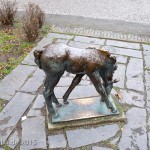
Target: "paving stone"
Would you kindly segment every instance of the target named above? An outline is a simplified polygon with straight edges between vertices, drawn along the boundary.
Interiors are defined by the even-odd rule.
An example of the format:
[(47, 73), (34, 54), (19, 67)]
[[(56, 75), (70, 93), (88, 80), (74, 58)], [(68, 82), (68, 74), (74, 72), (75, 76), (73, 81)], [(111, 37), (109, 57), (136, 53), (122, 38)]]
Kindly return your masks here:
[(34, 109), (41, 109), (44, 105), (45, 107), (45, 100), (43, 95), (39, 94), (36, 99), (32, 107)]
[(113, 88), (111, 92), (111, 94), (115, 95), (119, 93)]
[(37, 116), (42, 116), (41, 110), (38, 110), (31, 108), (28, 113), (27, 116), (30, 117), (34, 117), (32, 116), (36, 117), (35, 116), (39, 117)]
[(35, 97), (34, 95), (30, 95), (25, 93), (18, 92), (6, 106), (2, 111), (0, 114), (0, 141), (2, 141), (2, 143), (0, 143), (0, 145), (4, 143), (13, 130), (20, 119), (24, 113), (31, 103)]
[(150, 48), (147, 47), (150, 47), (150, 46), (144, 46), (144, 53), (145, 67), (146, 69), (150, 69)]
[(65, 71), (62, 77), (66, 77), (68, 73), (68, 72)]
[(126, 76), (127, 76), (127, 80), (126, 84), (128, 89), (134, 89), (132, 90), (142, 91), (143, 93), (144, 89), (143, 76), (143, 61), (142, 59), (132, 58), (129, 61), (129, 63), (127, 67)]
[(125, 76), (125, 72), (126, 66), (122, 64), (118, 64), (118, 67), (114, 74), (113, 80), (114, 79), (119, 79), (119, 82), (115, 83), (114, 86), (116, 86), (120, 88), (124, 88)]
[(37, 46), (32, 49), (32, 50), (26, 57), (22, 62), (22, 64), (31, 65), (36, 65), (34, 61), (34, 57), (33, 52), (36, 50), (44, 50), (45, 48), (43, 47), (52, 43), (53, 39), (48, 37), (44, 37), (37, 45)]
[(72, 130), (66, 131), (67, 139), (68, 139), (68, 143), (70, 148), (75, 148), (84, 146), (106, 140), (112, 137), (116, 134), (119, 129), (118, 125), (116, 124), (112, 124), (114, 125), (107, 125), (94, 128), (86, 129), (82, 129)]
[(67, 40), (62, 39), (58, 39), (55, 43), (59, 43), (68, 44), (69, 41)]
[[(63, 87), (70, 86), (73, 80), (73, 78), (71, 77), (64, 77), (66, 78), (61, 78), (57, 85), (57, 87)], [(82, 80), (81, 81), (79, 84), (80, 85), (90, 85), (90, 81)]]
[(46, 75), (45, 74), (42, 69), (37, 68), (37, 69), (24, 85), (21, 87), (20, 91), (27, 92), (35, 94), (40, 86), (42, 85), (44, 80), (45, 80)]
[(74, 47), (79, 48), (83, 48), (83, 49), (87, 48), (92, 47), (100, 49), (100, 45), (96, 45), (92, 44), (84, 43), (72, 41), (70, 41), (68, 45)]
[[(150, 133), (149, 131), (148, 134), (148, 139), (150, 139)], [(149, 140), (148, 144), (150, 145), (150, 140)]]
[(4, 148), (0, 148), (0, 150), (6, 150)]
[(57, 85), (57, 87), (61, 87), (70, 86), (70, 85), (72, 82), (73, 78), (71, 77), (64, 77), (66, 78), (61, 78)]
[(147, 150), (147, 141), (146, 124), (146, 111), (145, 109), (137, 108), (133, 107), (126, 113), (127, 123), (124, 127), (122, 133), (121, 140), (120, 138), (119, 144), (118, 146), (120, 150), (128, 150), (126, 149), (135, 150)]
[(82, 36), (76, 36), (74, 39), (74, 41), (86, 43), (93, 44), (104, 45), (105, 40), (103, 39), (93, 38)]
[(111, 55), (116, 57), (117, 63), (121, 63), (126, 64), (127, 62), (127, 57), (118, 55)]
[(101, 147), (94, 146), (92, 149), (93, 150), (111, 150), (113, 149)]
[(147, 94), (147, 107), (146, 105), (148, 113), (150, 114), (150, 71), (146, 71), (145, 73), (146, 85), (145, 83)]
[(34, 47), (32, 50), (25, 58), (21, 63), (21, 64), (26, 65), (37, 66), (35, 62), (34, 61), (34, 57), (33, 52), (35, 51)]
[(36, 118), (31, 118), (27, 119), (22, 122), (22, 138), (21, 143), (20, 150), (39, 149), (47, 149), (46, 142), (46, 135), (45, 122), (45, 118), (43, 117), (34, 117)]
[(121, 103), (125, 103), (130, 105), (134, 105), (140, 107), (144, 107), (145, 103), (144, 99), (144, 95), (136, 93), (137, 92), (128, 91), (124, 90), (120, 90), (121, 94), (122, 94), (123, 98), (120, 102)]
[(150, 50), (150, 45), (148, 44), (142, 44), (144, 50)]
[(70, 72), (69, 77), (70, 77), (74, 78), (76, 75), (71, 73)]
[[(88, 85), (90, 86), (77, 86), (72, 92), (69, 97), (69, 99), (83, 98), (92, 97), (100, 96), (93, 85)], [(57, 98), (62, 98), (66, 91), (67, 91), (68, 87), (55, 87), (54, 91)]]
[(114, 139), (110, 142), (110, 143), (114, 145), (119, 141), (119, 137), (118, 137)]
[(82, 86), (86, 85), (90, 85), (92, 83), (90, 81), (84, 80), (80, 80), (82, 81), (78, 84)]
[(38, 95), (33, 105), (30, 109), (30, 110), (27, 115), (28, 116), (41, 116), (42, 114), (41, 110), (40, 109), (45, 106), (45, 100), (43, 96), (44, 95)]
[(81, 78), (84, 80), (88, 79), (87, 78), (87, 75), (85, 75)]
[(25, 82), (28, 78), (28, 76), (34, 72), (36, 68), (37, 67), (30, 66), (20, 65), (18, 66), (8, 75), (1, 81), (0, 86), (0, 99), (9, 100), (13, 97), (16, 92), (16, 90), (19, 90), (20, 88)]
[(52, 44), (53, 40), (54, 39), (47, 36), (46, 36), (39, 42), (38, 42), (37, 46), (33, 49), (37, 50), (41, 50), (46, 49), (44, 47), (50, 44)]
[(15, 131), (10, 137), (7, 142), (6, 145), (13, 149), (16, 147), (19, 142), (19, 136), (17, 131)]
[(64, 39), (70, 40), (74, 38), (74, 36), (70, 35), (62, 34), (54, 33), (50, 33), (46, 36), (49, 38), (53, 38)]
[(109, 45), (119, 47), (127, 48), (131, 49), (135, 49), (140, 50), (140, 48), (141, 48), (139, 43), (132, 43), (119, 41), (109, 40), (107, 40), (106, 43), (106, 45)]
[(60, 135), (56, 135), (48, 136), (48, 141), (50, 150), (52, 148), (66, 148), (67, 143), (64, 135), (62, 134), (58, 134)]
[(115, 54), (127, 56), (139, 58), (142, 58), (142, 52), (140, 51), (136, 51), (131, 49), (119, 48), (111, 46), (103, 46), (102, 49), (104, 50), (108, 50), (110, 53)]

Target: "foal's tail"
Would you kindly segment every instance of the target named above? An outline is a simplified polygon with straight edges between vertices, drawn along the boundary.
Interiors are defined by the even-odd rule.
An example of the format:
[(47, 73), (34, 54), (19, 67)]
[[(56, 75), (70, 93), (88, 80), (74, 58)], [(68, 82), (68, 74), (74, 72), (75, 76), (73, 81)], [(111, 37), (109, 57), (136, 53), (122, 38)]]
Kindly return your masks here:
[(43, 51), (36, 50), (33, 52), (35, 59), (34, 60), (37, 65), (38, 65), (40, 69), (42, 69), (41, 62), (41, 60), (40, 59), (43, 52)]

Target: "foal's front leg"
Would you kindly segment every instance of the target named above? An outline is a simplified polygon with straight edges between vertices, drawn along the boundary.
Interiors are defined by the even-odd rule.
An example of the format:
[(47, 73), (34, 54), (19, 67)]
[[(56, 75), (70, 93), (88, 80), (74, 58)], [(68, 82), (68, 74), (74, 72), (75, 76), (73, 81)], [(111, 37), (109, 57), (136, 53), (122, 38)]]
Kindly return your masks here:
[(107, 108), (111, 109), (111, 111), (115, 113), (117, 111), (112, 104), (109, 99), (107, 94), (106, 90), (101, 82), (101, 78), (98, 71), (94, 72), (90, 74), (88, 74), (88, 75), (90, 79), (94, 85), (97, 91), (102, 97), (102, 102), (103, 100), (106, 104)]
[(85, 74), (77, 74), (73, 80), (70, 86), (66, 92), (63, 97), (64, 103), (64, 104), (68, 104), (69, 102), (67, 100), (69, 96), (72, 91), (80, 82), (82, 78)]

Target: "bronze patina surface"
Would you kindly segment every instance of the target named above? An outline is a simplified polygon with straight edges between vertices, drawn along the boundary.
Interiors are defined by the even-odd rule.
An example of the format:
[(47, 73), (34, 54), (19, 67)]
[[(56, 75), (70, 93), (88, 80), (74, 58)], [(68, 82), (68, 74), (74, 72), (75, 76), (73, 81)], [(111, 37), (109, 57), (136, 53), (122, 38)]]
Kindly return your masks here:
[[(79, 118), (80, 116), (81, 115), (77, 112), (76, 111), (77, 107), (73, 107), (73, 109), (74, 111), (69, 112), (73, 114), (74, 115), (70, 115), (73, 116), (75, 120), (74, 121), (72, 117), (71, 120), (66, 121), (67, 119), (65, 115), (64, 121), (59, 121), (62, 120), (63, 120), (63, 118), (59, 119), (60, 118), (53, 118), (51, 114), (50, 116), (48, 112), (47, 113), (47, 118), (48, 128), (50, 131), (59, 129), (76, 127), (88, 125), (93, 125), (110, 123), (119, 122), (125, 122), (126, 120), (124, 113), (122, 110), (120, 105), (118, 101), (115, 97), (116, 96), (111, 95), (111, 98), (113, 98), (113, 105), (115, 104), (116, 109), (117, 107), (117, 111), (116, 113), (112, 113), (106, 106), (103, 102), (101, 102), (99, 104), (99, 99), (95, 97), (90, 103), (91, 99), (89, 99), (89, 103), (84, 106), (85, 105), (83, 105), (83, 100), (85, 101), (84, 103), (86, 103), (86, 100), (88, 99), (77, 99), (77, 102), (78, 100), (80, 101), (80, 100), (82, 101), (77, 104), (82, 103), (82, 105), (83, 106), (81, 107), (78, 104), (80, 110), (80, 108), (86, 110), (86, 112), (83, 112), (82, 116), (84, 116), (83, 118)], [(58, 111), (62, 111), (60, 112), (64, 117), (62, 110), (66, 111), (70, 110), (69, 109), (65, 107), (69, 105), (65, 105)], [(97, 102), (95, 103), (99, 105), (94, 108), (94, 110), (94, 111), (92, 110), (93, 113), (91, 113), (91, 110), (92, 107), (90, 105), (91, 103), (94, 107), (94, 103), (92, 102)], [(96, 113), (95, 112), (96, 109), (99, 109), (100, 108), (104, 110), (98, 110), (98, 114)], [(85, 118), (85, 116), (93, 116), (90, 118)], [(73, 102), (70, 100), (72, 104), (76, 103), (75, 100)], [(52, 122), (53, 119), (59, 122)], [(104, 105), (102, 106), (98, 106), (102, 103)], [(108, 112), (108, 115), (104, 113)], [(67, 115), (70, 119), (70, 117), (67, 113)], [(88, 108), (84, 109), (86, 108), (83, 108), (82, 107), (86, 107)], [(100, 112), (102, 111), (103, 111), (101, 115)], [(95, 113), (96, 117), (94, 117), (94, 115)], [(76, 112), (78, 115), (75, 114)], [(63, 113), (66, 114), (66, 112)], [(90, 112), (87, 111), (89, 110)], [(66, 109), (68, 110), (65, 110)], [(77, 119), (78, 118), (80, 119)]]
[[(94, 97), (92, 98), (88, 98), (80, 99), (70, 100), (69, 105), (61, 105), (63, 106), (59, 108), (55, 107), (54, 108), (58, 115), (54, 118), (53, 116), (52, 119), (52, 123), (63, 122), (75, 120), (80, 120), (90, 118), (95, 118), (105, 116), (114, 115), (118, 115), (119, 113), (119, 111), (117, 111), (114, 113), (112, 113), (110, 109), (108, 109), (105, 103), (100, 101), (99, 97)], [(110, 101), (113, 105), (115, 109), (117, 109), (111, 97), (110, 96)]]
[(101, 101), (105, 102), (107, 108), (111, 110), (111, 112), (115, 114), (117, 111), (113, 104), (109, 99), (109, 96), (111, 91), (113, 87), (113, 83), (117, 82), (117, 80), (113, 80), (113, 76), (114, 72), (117, 68), (116, 62), (116, 58), (111, 56), (107, 51), (99, 50), (94, 48), (82, 49), (70, 47), (64, 44), (53, 44), (45, 46), (45, 50), (36, 50), (34, 51), (35, 61), (39, 68), (43, 70), (44, 71), (46, 75), (46, 79), (44, 84), (45, 88), (44, 95), (49, 113), (55, 118), (56, 117), (57, 118), (58, 116), (52, 104), (53, 101), (56, 105), (58, 107), (62, 106), (58, 101), (54, 93), (54, 89), (65, 70), (66, 71), (71, 73), (76, 74), (76, 75), (67, 91), (66, 92), (63, 97), (63, 101), (64, 105), (69, 103), (67, 100), (69, 96), (72, 91), (80, 82), (83, 76), (86, 74), (90, 79), (94, 85), (96, 90), (101, 96)]

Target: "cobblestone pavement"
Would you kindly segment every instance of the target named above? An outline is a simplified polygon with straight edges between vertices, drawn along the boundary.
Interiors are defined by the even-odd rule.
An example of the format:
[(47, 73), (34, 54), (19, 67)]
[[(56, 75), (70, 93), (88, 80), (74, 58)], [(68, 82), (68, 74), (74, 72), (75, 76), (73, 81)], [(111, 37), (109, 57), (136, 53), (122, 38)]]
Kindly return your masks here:
[[(0, 100), (4, 100), (7, 104), (0, 114), (0, 150), (6, 148), (7, 146), (13, 149), (27, 150), (32, 149), (61, 149), (70, 150), (72, 149), (79, 150), (148, 150), (150, 145), (150, 132), (149, 128), (150, 122), (150, 76), (150, 45), (108, 40), (96, 38), (91, 38), (84, 36), (79, 36), (53, 33), (49, 33), (29, 54), (19, 66), (18, 66), (7, 76), (3, 80), (0, 84)], [(45, 103), (44, 99), (42, 95), (43, 83), (45, 75), (42, 71), (38, 69), (33, 60), (33, 51), (37, 48), (41, 48), (45, 45), (52, 43), (57, 42), (65, 43), (71, 46), (82, 48), (86, 48), (90, 46), (107, 50), (115, 56), (117, 57), (118, 67), (114, 78), (120, 78), (120, 81), (114, 86), (113, 94), (117, 93), (119, 89), (123, 97), (123, 99), (119, 101), (125, 113), (127, 119), (127, 123), (114, 123), (102, 125), (86, 126), (75, 128), (65, 128), (64, 130), (50, 131), (47, 129)], [(99, 96), (93, 87), (87, 76), (85, 76), (78, 87), (70, 94), (70, 99), (95, 97)], [(66, 89), (70, 84), (74, 76), (73, 74), (69, 74), (65, 72), (63, 76), (55, 89), (56, 97), (61, 98)], [(27, 115), (27, 119), (23, 117)]]

